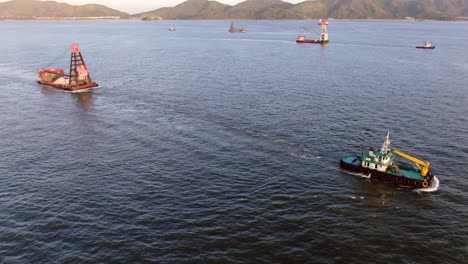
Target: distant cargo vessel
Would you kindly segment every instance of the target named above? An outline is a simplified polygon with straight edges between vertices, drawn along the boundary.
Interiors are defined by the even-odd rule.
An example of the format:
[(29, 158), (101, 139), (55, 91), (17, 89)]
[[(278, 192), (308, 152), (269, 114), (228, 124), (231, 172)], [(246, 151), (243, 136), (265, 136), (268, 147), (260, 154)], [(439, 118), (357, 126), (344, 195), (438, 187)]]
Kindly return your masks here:
[(231, 26), (230, 27), (229, 32), (234, 33), (243, 33), (247, 32), (247, 29), (245, 27), (239, 28), (235, 28), (234, 26), (234, 22), (231, 22)]
[(423, 46), (416, 46), (416, 48), (423, 49), (435, 49), (435, 46), (431, 43), (428, 41), (426, 41)]
[(39, 70), (39, 76), (40, 80), (37, 82), (40, 84), (64, 90), (77, 92), (78, 91), (84, 91), (100, 87), (97, 83), (93, 82), (89, 73), (88, 68), (83, 59), (80, 49), (79, 45), (73, 42), (71, 50), (70, 68), (69, 75), (66, 75), (64, 69), (60, 68), (47, 68)]
[[(430, 163), (422, 161), (400, 151), (396, 150), (391, 151), (390, 146), (389, 132), (379, 152), (378, 151), (370, 150), (368, 154), (357, 155), (355, 154), (344, 157), (340, 162), (340, 167), (345, 170), (363, 174), (371, 178), (389, 182), (414, 188), (428, 188), (433, 182), (435, 177), (430, 170)], [(400, 165), (394, 162), (395, 155), (398, 155), (411, 161), (414, 162), (416, 167)]]
[(329, 42), (328, 35), (328, 21), (324, 19), (321, 19), (320, 22), (322, 30), (320, 35), (320, 39), (308, 39), (303, 35), (299, 35), (296, 40), (297, 43), (309, 43), (324, 44)]

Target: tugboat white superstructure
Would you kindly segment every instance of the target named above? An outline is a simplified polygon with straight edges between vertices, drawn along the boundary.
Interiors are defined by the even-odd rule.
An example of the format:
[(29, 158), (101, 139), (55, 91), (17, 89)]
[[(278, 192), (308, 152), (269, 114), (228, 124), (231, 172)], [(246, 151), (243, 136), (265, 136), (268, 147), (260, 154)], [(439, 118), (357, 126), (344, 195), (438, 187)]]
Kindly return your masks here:
[[(346, 170), (363, 174), (373, 178), (415, 188), (425, 188), (429, 187), (434, 179), (433, 175), (430, 171), (430, 163), (422, 161), (400, 151), (390, 149), (390, 143), (389, 132), (380, 150), (380, 151), (369, 150), (368, 154), (356, 155), (349, 155), (343, 158), (340, 162), (340, 167)], [(399, 165), (394, 162), (395, 155), (397, 155), (407, 159), (415, 163), (416, 168), (411, 166)]]

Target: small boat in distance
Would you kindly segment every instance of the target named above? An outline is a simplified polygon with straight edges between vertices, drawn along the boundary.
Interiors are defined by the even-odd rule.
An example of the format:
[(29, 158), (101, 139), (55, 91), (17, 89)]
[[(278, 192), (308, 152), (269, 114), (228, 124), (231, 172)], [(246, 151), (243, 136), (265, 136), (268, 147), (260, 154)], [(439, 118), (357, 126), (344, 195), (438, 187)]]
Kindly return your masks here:
[(92, 88), (98, 88), (99, 86), (97, 83), (93, 82), (90, 75), (88, 71), (88, 67), (85, 63), (82, 56), (79, 45), (76, 43), (72, 43), (71, 54), (70, 68), (69, 75), (65, 75), (64, 69), (60, 68), (47, 68), (39, 70), (39, 76), (40, 80), (37, 82), (40, 84), (64, 90), (76, 92), (89, 90)]
[[(407, 186), (411, 188), (428, 188), (436, 178), (435, 177), (430, 170), (430, 163), (418, 159), (395, 149), (391, 150), (390, 145), (389, 132), (380, 150), (375, 150), (371, 148), (367, 154), (361, 153), (361, 155), (356, 154), (348, 155), (341, 159), (340, 163), (340, 167), (345, 170), (361, 174), (370, 178), (394, 183), (398, 185)], [(414, 167), (402, 164), (397, 164), (394, 160), (396, 155), (400, 156), (415, 163)]]
[(435, 49), (435, 46), (427, 40), (424, 44), (423, 46), (416, 46), (416, 48), (423, 49)]
[(231, 26), (230, 27), (229, 32), (234, 33), (243, 33), (247, 32), (247, 29), (245, 27), (239, 28), (235, 28), (234, 26), (234, 22), (231, 22)]
[(170, 26), (168, 30), (171, 31), (176, 31), (176, 28), (172, 26), (171, 27)]
[[(321, 18), (321, 26), (322, 30), (320, 34), (320, 39), (308, 39), (304, 36), (306, 35), (299, 35), (296, 40), (297, 43), (309, 43), (324, 44), (329, 42), (328, 35), (328, 21), (324, 19), (322, 20)], [(312, 31), (314, 30), (309, 30)]]

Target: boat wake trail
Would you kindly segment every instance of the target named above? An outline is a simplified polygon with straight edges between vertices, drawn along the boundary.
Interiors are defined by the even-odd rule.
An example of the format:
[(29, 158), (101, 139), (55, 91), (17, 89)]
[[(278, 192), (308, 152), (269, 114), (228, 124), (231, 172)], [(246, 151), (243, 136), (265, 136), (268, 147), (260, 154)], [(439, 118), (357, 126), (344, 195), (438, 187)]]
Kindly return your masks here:
[(224, 130), (234, 132), (234, 133), (249, 137), (258, 138), (265, 138), (269, 137), (268, 135), (257, 132), (250, 130), (237, 127), (231, 126), (225, 123), (221, 122), (214, 122), (206, 121), (212, 123), (213, 125), (218, 126), (224, 129)]
[(281, 146), (282, 149), (291, 156), (303, 159), (311, 160), (314, 159), (318, 159), (322, 157), (317, 155), (305, 146), (301, 144), (290, 142), (283, 140), (274, 140), (275, 143)]
[(318, 154), (306, 147), (305, 145), (284, 140), (280, 139), (275, 139), (270, 136), (266, 134), (238, 127), (234, 127), (222, 122), (210, 122), (213, 124), (222, 128), (227, 131), (233, 132), (239, 135), (246, 137), (254, 138), (272, 142), (273, 144), (268, 144), (281, 151), (279, 152), (284, 152), (291, 156), (302, 159), (312, 160), (322, 158)]
[[(73, 94), (79, 93), (83, 93), (92, 91), (93, 89), (89, 88), (85, 88), (87, 89), (73, 90), (75, 91), (68, 91), (71, 93), (75, 93)], [(96, 88), (100, 88), (100, 86), (99, 86), (95, 88), (96, 90)]]
[(10, 77), (8, 78), (15, 77), (15, 79), (20, 79), (30, 81), (37, 79), (36, 75), (38, 75), (34, 72), (29, 71), (31, 70), (25, 70), (20, 68), (15, 65), (4, 64), (0, 64), (0, 76), (4, 75)]
[(412, 191), (419, 193), (424, 192), (434, 192), (438, 190), (440, 182), (436, 176), (434, 176), (434, 179), (429, 187), (426, 188), (416, 189)]

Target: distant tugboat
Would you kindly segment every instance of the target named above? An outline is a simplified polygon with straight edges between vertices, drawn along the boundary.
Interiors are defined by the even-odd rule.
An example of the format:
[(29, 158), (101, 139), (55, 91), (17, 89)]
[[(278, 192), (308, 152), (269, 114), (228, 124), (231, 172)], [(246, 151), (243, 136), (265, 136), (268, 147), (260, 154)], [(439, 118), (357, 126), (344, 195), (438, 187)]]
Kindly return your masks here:
[(416, 48), (423, 49), (435, 49), (435, 46), (432, 44), (427, 40), (424, 44), (423, 46), (416, 46)]
[(169, 31), (176, 31), (176, 28), (172, 26), (169, 28)]
[(328, 35), (328, 21), (324, 19), (321, 19), (321, 26), (322, 30), (320, 35), (320, 39), (305, 39), (307, 38), (303, 35), (299, 35), (296, 40), (297, 43), (309, 43), (324, 44), (329, 42)]
[[(431, 163), (422, 161), (400, 151), (396, 150), (391, 151), (390, 145), (389, 132), (383, 144), (380, 151), (370, 150), (368, 154), (356, 155), (349, 155), (340, 160), (340, 168), (350, 171), (363, 174), (371, 178), (394, 183), (400, 185), (408, 186), (412, 188), (425, 188), (430, 187), (435, 178), (429, 169)], [(410, 166), (398, 165), (394, 162), (395, 155), (398, 155), (415, 163), (416, 168)]]
[(84, 91), (88, 90), (92, 88), (97, 88), (100, 86), (91, 80), (91, 77), (88, 71), (88, 68), (83, 59), (79, 46), (76, 42), (72, 44), (71, 55), (70, 68), (69, 75), (65, 75), (64, 69), (60, 68), (48, 68), (39, 70), (39, 74), (40, 80), (37, 82), (40, 84), (53, 87), (59, 89), (70, 91)]
[(243, 33), (247, 32), (247, 29), (245, 27), (239, 28), (235, 28), (234, 26), (234, 22), (231, 22), (231, 26), (230, 27), (229, 32), (234, 33)]

